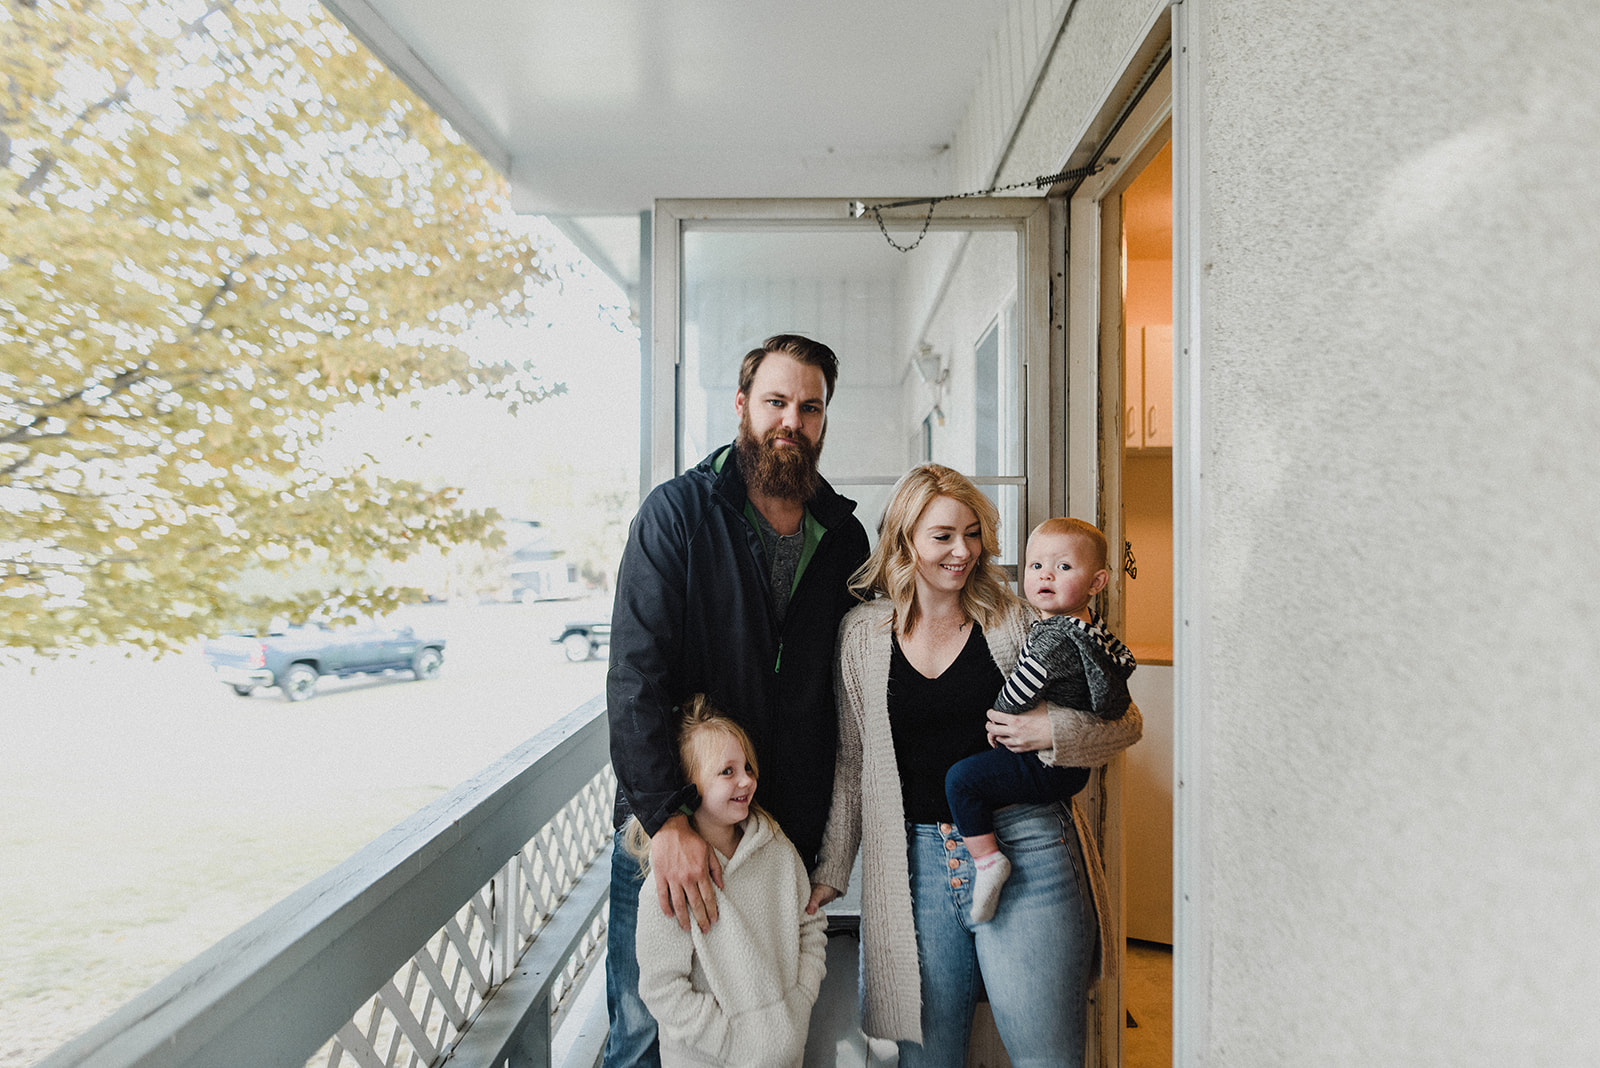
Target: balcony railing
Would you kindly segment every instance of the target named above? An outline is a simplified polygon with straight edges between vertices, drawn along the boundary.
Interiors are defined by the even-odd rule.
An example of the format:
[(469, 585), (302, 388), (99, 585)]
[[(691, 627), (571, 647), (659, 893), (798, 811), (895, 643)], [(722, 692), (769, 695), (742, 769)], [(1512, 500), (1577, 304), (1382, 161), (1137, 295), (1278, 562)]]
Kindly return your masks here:
[(37, 1068), (201, 1068), (269, 1066), (399, 1068), (549, 1065), (556, 1028), (563, 1028), (571, 1068), (594, 1065), (606, 1030), (602, 1000), (596, 1013), (569, 1020), (578, 991), (603, 947), (609, 885), (612, 778), (603, 701), (597, 697), (220, 942), (45, 1059)]

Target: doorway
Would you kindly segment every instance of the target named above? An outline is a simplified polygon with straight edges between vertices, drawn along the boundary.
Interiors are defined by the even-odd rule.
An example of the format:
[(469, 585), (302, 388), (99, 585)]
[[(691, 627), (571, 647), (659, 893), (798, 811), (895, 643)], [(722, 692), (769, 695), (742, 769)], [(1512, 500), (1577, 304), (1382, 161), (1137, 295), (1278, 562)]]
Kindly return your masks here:
[(858, 515), (871, 536), (896, 481), (912, 464), (930, 459), (968, 473), (1001, 512), (1001, 562), (1013, 576), (1027, 530), (1062, 503), (1052, 488), (1047, 392), (1024, 390), (1024, 381), (1047, 382), (1058, 375), (1048, 337), (1048, 206), (1043, 199), (1018, 197), (944, 204), (930, 220), (923, 205), (864, 219), (844, 200), (657, 201), (654, 217), (654, 344), (648, 437), (653, 483), (671, 477), (735, 437), (732, 400), (740, 357), (771, 333), (795, 332), (825, 340), (839, 354), (840, 372), (820, 468), (830, 483), (858, 502)]
[[(1059, 413), (1051, 403), (1065, 387), (1063, 356), (1051, 315), (1053, 238), (1059, 231), (1059, 205), (1037, 196), (953, 200), (931, 215), (924, 202), (863, 213), (844, 200), (661, 200), (655, 204), (652, 234), (653, 323), (646, 447), (653, 485), (674, 475), (734, 438), (732, 403), (739, 360), (767, 335), (790, 331), (822, 339), (836, 350), (841, 364), (836, 393), (830, 404), (821, 470), (830, 483), (853, 500), (870, 537), (897, 480), (914, 463), (931, 460), (962, 470), (994, 501), (1000, 514), (1000, 563), (1014, 580), (1027, 533), (1035, 524), (1066, 509)], [(853, 958), (831, 960), (821, 1003), (855, 1013)], [(979, 1004), (970, 1051), (971, 1063), (1007, 1064), (987, 1004)], [(828, 909), (843, 928), (859, 907), (860, 879), (852, 879), (852, 892)], [(852, 1063), (880, 1064), (880, 1050), (851, 1047)], [(833, 1035), (835, 1023), (813, 1015), (813, 1029)]]
[(1171, 140), (1167, 141), (1120, 196), (1123, 279), (1121, 316), (1122, 410), (1122, 635), (1140, 664), (1130, 682), (1130, 693), (1144, 714), (1145, 736), (1127, 755), (1124, 782), (1127, 959), (1124, 1002), (1135, 1027), (1126, 1034), (1124, 1064), (1129, 1068), (1172, 1064), (1172, 1012), (1174, 743), (1173, 515), (1172, 444), (1173, 381)]
[(1172, 247), (1171, 144), (1168, 140), (1121, 195), (1121, 235), (1123, 274), (1121, 350), (1123, 400), (1121, 505), (1123, 546), (1121, 635), (1140, 662), (1134, 695), (1146, 717), (1145, 739), (1129, 754), (1125, 806), (1127, 846), (1127, 938), (1172, 945), (1172, 694), (1173, 690), (1172, 327)]
[(1076, 189), (1071, 197), (1068, 318), (1069, 416), (1077, 445), (1069, 474), (1072, 514), (1095, 520), (1108, 537), (1112, 578), (1105, 604), (1106, 620), (1139, 660), (1128, 687), (1144, 718), (1144, 739), (1107, 768), (1107, 803), (1116, 818), (1123, 908), (1119, 944), (1126, 952), (1122, 971), (1120, 1047), (1115, 1063), (1134, 1068), (1171, 1063), (1172, 1010), (1174, 737), (1173, 342), (1173, 222), (1170, 70), (1162, 66), (1098, 151), (1106, 166)]

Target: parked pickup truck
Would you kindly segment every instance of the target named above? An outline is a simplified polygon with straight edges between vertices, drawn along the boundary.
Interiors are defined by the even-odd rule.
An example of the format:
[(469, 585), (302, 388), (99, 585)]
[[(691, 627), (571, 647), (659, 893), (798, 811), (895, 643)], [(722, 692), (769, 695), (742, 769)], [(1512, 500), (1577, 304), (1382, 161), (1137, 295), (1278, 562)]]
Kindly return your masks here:
[(568, 621), (561, 632), (551, 639), (552, 643), (561, 645), (568, 660), (574, 662), (582, 662), (597, 654), (602, 647), (609, 647), (610, 635), (610, 620)]
[(275, 629), (265, 637), (232, 633), (207, 641), (203, 650), (218, 679), (242, 696), (248, 696), (255, 688), (277, 686), (287, 701), (303, 701), (314, 695), (320, 675), (344, 677), (406, 670), (419, 680), (436, 678), (442, 664), (445, 641), (441, 638), (418, 638), (411, 626), (393, 627), (371, 624), (335, 630), (318, 623)]

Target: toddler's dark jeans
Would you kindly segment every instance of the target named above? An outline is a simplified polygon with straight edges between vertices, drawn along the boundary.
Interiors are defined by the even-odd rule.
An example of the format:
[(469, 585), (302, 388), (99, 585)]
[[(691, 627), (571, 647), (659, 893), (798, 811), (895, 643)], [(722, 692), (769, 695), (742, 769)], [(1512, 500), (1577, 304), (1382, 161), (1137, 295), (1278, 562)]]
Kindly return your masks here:
[(1043, 764), (1036, 753), (1016, 753), (1003, 748), (995, 748), (959, 761), (950, 768), (946, 778), (946, 795), (956, 826), (963, 836), (994, 833), (993, 813), (996, 809), (1013, 804), (1065, 801), (1085, 786), (1089, 773), (1087, 769), (1055, 767)]

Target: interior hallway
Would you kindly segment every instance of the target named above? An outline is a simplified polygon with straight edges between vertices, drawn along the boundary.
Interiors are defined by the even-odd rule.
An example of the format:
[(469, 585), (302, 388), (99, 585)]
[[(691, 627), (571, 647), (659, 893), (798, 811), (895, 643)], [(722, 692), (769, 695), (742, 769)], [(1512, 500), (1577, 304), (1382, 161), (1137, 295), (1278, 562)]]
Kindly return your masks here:
[(1170, 1068), (1172, 1062), (1172, 948), (1160, 943), (1128, 940), (1125, 964), (1125, 1006), (1131, 1021), (1124, 1034), (1123, 1068)]

